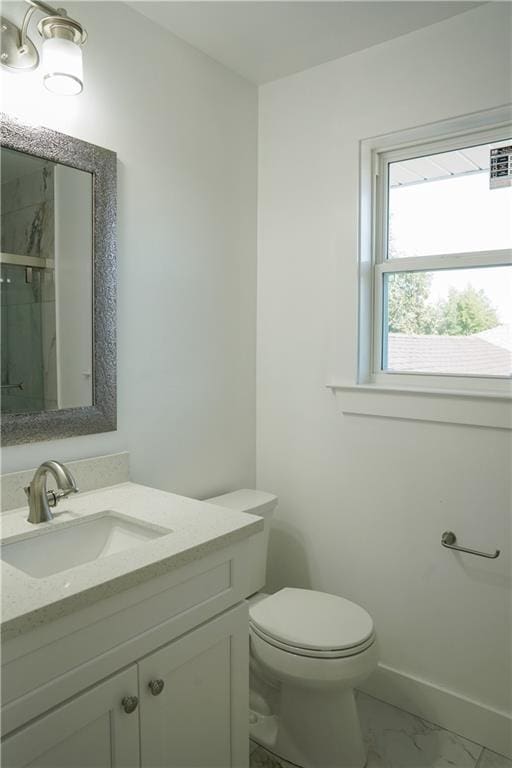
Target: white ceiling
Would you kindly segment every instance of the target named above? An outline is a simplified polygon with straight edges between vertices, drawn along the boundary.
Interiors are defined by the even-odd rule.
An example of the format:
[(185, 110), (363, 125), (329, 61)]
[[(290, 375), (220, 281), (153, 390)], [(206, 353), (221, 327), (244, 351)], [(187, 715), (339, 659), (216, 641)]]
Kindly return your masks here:
[(346, 1), (300, 0), (291, 2), (278, 0), (193, 0), (188, 2), (168, 0), (157, 2), (148, 1), (128, 2), (131, 7), (252, 82), (261, 84), (343, 56), (438, 22), (476, 7), (480, 2), (446, 2), (413, 0), (386, 2)]

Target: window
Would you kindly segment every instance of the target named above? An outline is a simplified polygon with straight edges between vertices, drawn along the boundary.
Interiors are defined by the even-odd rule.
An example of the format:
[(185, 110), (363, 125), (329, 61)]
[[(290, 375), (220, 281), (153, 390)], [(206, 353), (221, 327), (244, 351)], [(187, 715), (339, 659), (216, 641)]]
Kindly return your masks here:
[[(512, 189), (507, 178), (511, 167), (510, 153), (503, 148), (512, 145), (512, 107), (505, 106), (360, 141), (358, 341), (356, 357), (334, 357), (329, 385), (343, 413), (467, 425), (512, 430)], [(339, 351), (347, 326), (341, 323), (334, 332)], [(490, 189), (490, 166), (498, 175)]]
[(512, 186), (490, 187), (490, 164), (491, 150), (512, 144), (512, 131), (507, 127), (386, 151), (373, 150), (376, 173), (373, 217), (374, 237), (372, 276), (373, 288), (373, 353), (371, 382), (387, 385), (486, 389), (504, 387), (512, 374)]

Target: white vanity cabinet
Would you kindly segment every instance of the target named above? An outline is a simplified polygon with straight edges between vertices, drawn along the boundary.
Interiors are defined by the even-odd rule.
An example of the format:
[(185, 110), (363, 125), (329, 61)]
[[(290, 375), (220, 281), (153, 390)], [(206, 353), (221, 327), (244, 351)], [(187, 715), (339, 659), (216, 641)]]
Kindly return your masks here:
[(119, 704), (129, 691), (135, 692), (137, 688), (137, 670), (135, 665), (75, 697), (71, 700), (7, 737), (2, 744), (2, 767), (7, 768), (60, 768), (136, 768), (139, 764), (139, 730), (137, 715), (127, 716)]
[(141, 661), (139, 665), (139, 678), (141, 690), (140, 711), (141, 743), (141, 765), (146, 768), (222, 768), (246, 765), (248, 749), (248, 644), (246, 607), (240, 606), (213, 620), (186, 636), (162, 648)]
[(248, 745), (246, 700), (248, 669), (247, 646), (247, 608), (240, 604), (114, 675), (83, 692), (5, 738), (2, 748), (2, 768), (120, 768), (226, 768), (246, 765)]
[[(227, 768), (248, 768), (248, 718), (249, 636), (246, 597), (248, 593), (247, 558), (249, 539), (245, 539), (58, 619), (4, 642), (2, 658), (2, 768)], [(137, 707), (131, 712), (126, 712), (125, 697), (137, 697)]]

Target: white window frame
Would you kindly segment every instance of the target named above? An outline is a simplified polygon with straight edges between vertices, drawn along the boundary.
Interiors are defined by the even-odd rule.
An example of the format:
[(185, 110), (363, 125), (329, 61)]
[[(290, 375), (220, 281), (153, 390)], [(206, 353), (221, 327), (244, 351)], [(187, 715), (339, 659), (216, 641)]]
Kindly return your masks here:
[(386, 273), (415, 272), (449, 269), (501, 266), (512, 265), (512, 249), (394, 258), (388, 258), (389, 186), (389, 164), (457, 149), (463, 149), (472, 145), (495, 143), (512, 136), (512, 124), (504, 126), (419, 144), (389, 151), (374, 150), (373, 165), (376, 170), (374, 178), (375, 189), (373, 195), (375, 206), (373, 215), (375, 236), (373, 254), (373, 324), (372, 345), (373, 367), (370, 379), (375, 384), (390, 384), (397, 383), (401, 386), (425, 386), (431, 388), (443, 388), (484, 391), (489, 390), (506, 393), (510, 390), (510, 376), (437, 373), (406, 371), (382, 370), (381, 365), (384, 342), (383, 311), (383, 277)]
[(359, 273), (357, 370), (353, 382), (331, 381), (328, 385), (333, 391), (345, 413), (512, 429), (512, 383), (509, 377), (416, 373), (381, 370), (382, 328), (382, 273), (416, 270), (434, 265), (445, 269), (468, 266), (501, 265), (512, 263), (511, 250), (486, 252), (447, 254), (439, 256), (387, 259), (387, 168), (384, 174), (383, 164), (401, 159), (411, 159), (417, 154), (432, 154), (466, 146), (500, 141), (512, 128), (512, 109), (509, 105), (502, 107), (360, 141)]

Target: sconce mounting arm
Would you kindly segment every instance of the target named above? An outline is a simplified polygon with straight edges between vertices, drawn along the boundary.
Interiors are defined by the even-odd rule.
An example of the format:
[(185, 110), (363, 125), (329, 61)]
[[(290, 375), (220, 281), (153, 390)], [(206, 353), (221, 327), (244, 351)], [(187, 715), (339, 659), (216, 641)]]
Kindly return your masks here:
[(47, 15), (52, 16), (67, 16), (65, 9), (55, 9), (50, 5), (40, 0), (25, 0), (31, 7), (26, 12), (20, 30), (20, 49), (25, 46), (27, 38), (27, 32), (30, 20), (35, 11), (38, 10)]

